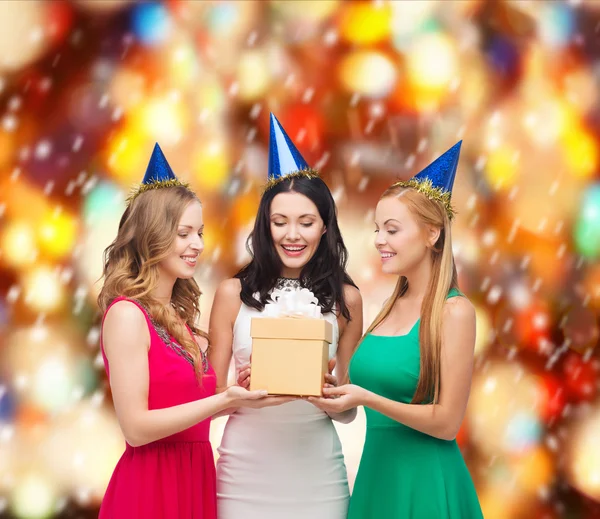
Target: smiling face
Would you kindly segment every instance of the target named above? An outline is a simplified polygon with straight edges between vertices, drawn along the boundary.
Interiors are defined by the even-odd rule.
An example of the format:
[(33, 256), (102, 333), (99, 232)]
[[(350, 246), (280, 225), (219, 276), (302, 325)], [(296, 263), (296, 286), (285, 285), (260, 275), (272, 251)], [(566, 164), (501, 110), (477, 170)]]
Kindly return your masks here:
[(270, 227), (273, 244), (283, 264), (282, 276), (295, 278), (299, 277), (301, 270), (310, 260), (318, 248), (322, 236), (326, 229), (323, 221), (315, 204), (307, 196), (291, 191), (277, 194), (272, 201), (270, 211)]
[(193, 200), (187, 206), (183, 212), (177, 227), (177, 233), (169, 254), (160, 262), (159, 267), (164, 273), (173, 278), (186, 279), (192, 278), (195, 272), (197, 261), (204, 248), (203, 235), (204, 226), (202, 216), (202, 206), (197, 200)]
[(408, 207), (400, 198), (391, 195), (380, 200), (376, 208), (375, 217), (376, 232), (375, 245), (381, 257), (383, 272), (398, 275), (405, 275), (416, 267), (423, 261), (431, 257), (431, 248), (435, 243), (439, 234), (439, 230), (433, 227), (428, 227), (420, 224)]

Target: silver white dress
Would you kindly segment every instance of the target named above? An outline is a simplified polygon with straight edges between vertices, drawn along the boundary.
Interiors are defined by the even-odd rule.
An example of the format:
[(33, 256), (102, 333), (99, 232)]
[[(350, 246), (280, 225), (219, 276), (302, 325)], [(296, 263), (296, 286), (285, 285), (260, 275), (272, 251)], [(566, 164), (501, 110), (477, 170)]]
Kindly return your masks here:
[[(298, 400), (278, 406), (255, 409), (240, 409), (228, 418), (218, 452), (217, 471), (218, 519), (346, 519), (349, 497), (347, 474), (340, 440), (330, 417), (307, 401)], [(233, 355), (237, 374), (240, 366), (248, 363), (252, 348), (250, 332), (251, 318), (260, 315), (259, 311), (242, 304), (233, 329)], [(323, 316), (333, 324), (334, 332), (333, 342), (330, 346), (329, 357), (333, 358), (336, 354), (339, 332), (335, 314), (329, 313)]]

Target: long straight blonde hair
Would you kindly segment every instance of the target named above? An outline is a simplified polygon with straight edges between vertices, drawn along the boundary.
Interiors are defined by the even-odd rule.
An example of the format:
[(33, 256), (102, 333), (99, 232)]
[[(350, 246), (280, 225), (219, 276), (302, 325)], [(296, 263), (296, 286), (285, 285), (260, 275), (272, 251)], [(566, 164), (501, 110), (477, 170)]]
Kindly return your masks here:
[[(432, 273), (429, 285), (422, 303), (419, 334), (420, 350), (420, 372), (417, 387), (411, 403), (419, 403), (426, 402), (437, 404), (439, 399), (441, 372), (441, 354), (443, 309), (450, 289), (458, 288), (456, 269), (452, 251), (450, 219), (443, 205), (437, 201), (431, 200), (421, 193), (410, 187), (392, 186), (383, 193), (380, 199), (395, 197), (403, 202), (423, 227), (432, 226), (440, 229), (440, 234), (431, 251)], [(365, 335), (371, 332), (388, 317), (396, 301), (404, 295), (408, 287), (407, 277), (400, 276), (392, 294), (367, 330)]]
[(165, 328), (192, 358), (195, 370), (199, 377), (203, 371), (199, 346), (186, 330), (186, 324), (196, 336), (209, 337), (196, 326), (200, 314), (199, 301), (201, 291), (194, 279), (177, 279), (173, 289), (171, 301), (178, 317), (174, 317), (167, 307), (152, 297), (152, 292), (158, 285), (159, 274), (158, 265), (170, 254), (176, 235), (181, 216), (188, 204), (199, 199), (194, 193), (185, 187), (179, 186), (146, 191), (137, 196), (126, 209), (120, 221), (117, 237), (104, 253), (103, 286), (98, 298), (99, 307), (104, 312), (115, 298), (122, 296), (140, 301), (148, 310), (154, 321)]

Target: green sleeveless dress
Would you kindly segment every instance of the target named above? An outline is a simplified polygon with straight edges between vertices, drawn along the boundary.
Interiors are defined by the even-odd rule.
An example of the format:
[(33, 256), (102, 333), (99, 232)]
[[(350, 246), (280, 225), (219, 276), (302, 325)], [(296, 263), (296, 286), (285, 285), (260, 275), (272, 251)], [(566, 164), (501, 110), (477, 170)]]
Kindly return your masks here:
[[(447, 441), (438, 439), (405, 426), (369, 408), (365, 408), (367, 423), (365, 444), (349, 508), (348, 519), (471, 519), (483, 517), (476, 492), (471, 477), (455, 440)], [(384, 397), (400, 402), (410, 403), (416, 388), (420, 369), (419, 320), (405, 336), (387, 336), (367, 335), (355, 353), (351, 361), (349, 370), (351, 382)], [(447, 297), (462, 295), (458, 290), (452, 289)]]

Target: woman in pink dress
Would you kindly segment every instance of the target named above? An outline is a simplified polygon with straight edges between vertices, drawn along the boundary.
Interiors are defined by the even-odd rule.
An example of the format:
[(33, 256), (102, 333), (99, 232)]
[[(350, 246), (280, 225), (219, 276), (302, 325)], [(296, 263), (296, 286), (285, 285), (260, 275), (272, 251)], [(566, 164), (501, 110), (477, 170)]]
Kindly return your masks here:
[(214, 462), (209, 437), (210, 418), (230, 408), (242, 406), (264, 396), (263, 392), (251, 392), (237, 386), (215, 396), (215, 375), (207, 360), (207, 337), (195, 326), (199, 313), (200, 289), (193, 278), (198, 258), (203, 249), (202, 207), (196, 195), (175, 177), (157, 144), (142, 184), (133, 194), (121, 220), (117, 237), (105, 252), (104, 285), (99, 296), (99, 306), (104, 311), (101, 345), (117, 417), (126, 441), (126, 449), (113, 473), (100, 510), (99, 519), (216, 519), (216, 490)]

